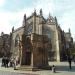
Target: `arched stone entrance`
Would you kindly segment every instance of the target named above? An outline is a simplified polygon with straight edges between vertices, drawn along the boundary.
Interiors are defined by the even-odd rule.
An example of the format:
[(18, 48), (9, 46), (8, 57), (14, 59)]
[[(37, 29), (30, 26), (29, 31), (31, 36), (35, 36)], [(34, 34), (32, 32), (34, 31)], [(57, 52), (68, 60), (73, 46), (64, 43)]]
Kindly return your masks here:
[(31, 52), (26, 52), (25, 57), (25, 65), (30, 65), (31, 63)]
[(22, 52), (22, 61), (21, 65), (31, 65), (31, 48), (32, 46), (31, 45), (30, 36), (26, 35), (23, 35), (22, 40), (23, 45)]

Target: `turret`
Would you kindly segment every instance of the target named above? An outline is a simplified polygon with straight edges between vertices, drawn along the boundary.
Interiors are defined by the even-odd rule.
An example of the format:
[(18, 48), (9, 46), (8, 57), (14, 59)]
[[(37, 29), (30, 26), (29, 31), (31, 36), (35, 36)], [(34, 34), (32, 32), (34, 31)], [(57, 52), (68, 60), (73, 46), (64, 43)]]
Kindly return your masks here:
[(42, 35), (43, 33), (43, 18), (42, 9), (40, 9), (39, 21), (39, 34)]
[(72, 33), (70, 31), (70, 27), (69, 29), (69, 33)]
[(40, 16), (44, 15), (42, 13), (42, 9), (40, 9)]
[(55, 15), (55, 21), (57, 27), (58, 25), (58, 24), (56, 16)]
[(14, 30), (14, 25), (12, 28), (12, 33)]
[(49, 12), (49, 16), (47, 20), (47, 23), (51, 23), (52, 22), (52, 18)]
[(71, 32), (69, 27), (69, 33), (71, 37)]
[(1, 32), (1, 36), (5, 35), (4, 34), (4, 32)]
[(40, 14), (39, 21), (40, 25), (43, 21), (42, 17), (43, 19), (42, 9), (40, 9)]
[(26, 24), (26, 13), (24, 16), (23, 22), (23, 26), (27, 25)]
[(34, 12), (33, 15), (36, 16), (36, 10), (34, 8)]
[(37, 32), (36, 31), (36, 10), (34, 10), (33, 17), (33, 33)]
[(49, 14), (49, 20), (51, 17), (50, 12)]

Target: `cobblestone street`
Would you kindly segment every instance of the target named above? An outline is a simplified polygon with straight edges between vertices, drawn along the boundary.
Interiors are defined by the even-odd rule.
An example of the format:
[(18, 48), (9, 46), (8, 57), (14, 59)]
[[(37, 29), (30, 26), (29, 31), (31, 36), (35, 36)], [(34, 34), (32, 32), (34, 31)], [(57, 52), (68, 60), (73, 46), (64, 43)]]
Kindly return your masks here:
[[(22, 70), (15, 70), (13, 68), (10, 68), (10, 67), (9, 68), (5, 68), (5, 67), (0, 67), (0, 75), (75, 75), (75, 65), (74, 62), (72, 62), (72, 70), (69, 69), (69, 65), (68, 62), (49, 62), (49, 64), (50, 66), (55, 65), (56, 68), (56, 73), (54, 73), (51, 70), (40, 70), (40, 71), (22, 71)], [(1, 61), (0, 61), (1, 62)], [(0, 64), (1, 64), (1, 63)]]
[(14, 72), (4, 71), (0, 71), (0, 75), (36, 75), (36, 74), (24, 73), (20, 73)]
[(26, 70), (26, 74), (24, 71), (20, 71), (14, 70), (15, 69), (8, 67), (10, 68), (1, 67), (1, 65), (2, 59), (0, 57), (0, 75), (39, 75), (37, 74), (33, 74), (29, 71), (28, 73)]

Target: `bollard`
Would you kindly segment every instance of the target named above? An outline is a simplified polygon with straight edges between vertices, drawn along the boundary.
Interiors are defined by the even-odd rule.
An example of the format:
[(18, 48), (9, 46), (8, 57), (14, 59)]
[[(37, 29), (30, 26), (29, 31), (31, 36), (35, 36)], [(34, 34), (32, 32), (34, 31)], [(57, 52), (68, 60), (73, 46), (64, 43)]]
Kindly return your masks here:
[(55, 73), (56, 72), (55, 67), (53, 64), (52, 68), (52, 72)]

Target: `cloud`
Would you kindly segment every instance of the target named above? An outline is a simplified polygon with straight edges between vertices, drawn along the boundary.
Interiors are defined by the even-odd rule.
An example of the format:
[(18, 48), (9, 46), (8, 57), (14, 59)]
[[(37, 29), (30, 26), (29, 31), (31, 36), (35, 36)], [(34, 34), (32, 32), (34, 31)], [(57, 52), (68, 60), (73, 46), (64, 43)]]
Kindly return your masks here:
[(71, 9), (71, 11), (69, 11), (69, 10), (63, 13), (61, 19), (59, 19), (59, 23), (61, 24), (61, 28), (65, 31), (68, 32), (69, 27), (71, 30), (72, 37), (73, 37), (75, 41), (75, 25), (74, 27), (75, 23), (75, 16), (74, 18), (75, 13), (75, 9)]
[[(74, 34), (75, 36), (75, 31), (74, 27), (75, 23), (74, 24), (75, 17), (73, 17), (75, 14), (74, 15), (75, 11), (75, 7), (74, 9), (75, 5), (72, 3), (75, 3), (75, 1), (73, 0), (72, 1), (68, 0), (64, 1), (66, 0), (60, 0), (62, 1), (58, 0), (43, 0), (45, 1), (41, 0), (35, 0), (37, 1), (34, 0), (33, 1), (30, 6), (28, 6), (24, 5), (26, 6), (22, 5), (25, 7), (19, 8), (15, 8), (15, 11), (10, 12), (12, 11), (10, 11), (6, 12), (8, 11), (4, 11), (0, 12), (0, 32), (3, 31), (5, 31), (5, 33), (9, 33), (10, 32), (12, 27), (13, 27), (14, 25), (15, 29), (21, 26), (22, 26), (23, 17), (26, 12), (27, 17), (28, 16), (30, 16), (33, 12), (35, 8), (37, 12), (39, 15), (39, 11), (42, 7), (43, 13), (43, 15), (46, 17), (48, 17), (49, 12), (50, 12), (52, 16), (57, 16), (58, 22), (60, 24), (61, 28), (67, 32), (70, 27), (72, 34), (73, 38), (75, 38)], [(4, 1), (2, 5), (4, 5), (6, 0), (1, 0), (0, 3), (1, 5), (1, 1)], [(18, 1), (16, 0), (15, 0), (16, 2)], [(13, 4), (12, 8), (14, 6)]]
[(75, 26), (74, 28), (75, 22), (74, 23), (75, 17), (74, 18), (75, 13), (75, 3), (74, 5), (75, 1), (75, 0), (69, 1), (71, 0), (65, 0), (67, 1), (63, 0), (43, 0), (45, 1), (41, 0), (36, 1), (38, 2), (34, 2), (34, 5), (37, 10), (39, 10), (41, 7), (43, 10), (44, 16), (46, 16), (47, 17), (49, 13), (49, 11), (52, 15), (53, 16), (57, 16), (58, 22), (63, 30), (66, 32), (68, 32), (69, 27), (71, 30), (72, 36), (74, 39), (75, 41), (75, 28), (74, 30)]
[(4, 31), (6, 33), (10, 33), (12, 27), (15, 26), (15, 27), (19, 25), (16, 24), (20, 24), (19, 19), (22, 17), (18, 15), (20, 14), (19, 13), (11, 12), (0, 12), (0, 32)]
[(34, 2), (33, 5), (39, 14), (39, 9), (41, 9), (42, 7), (43, 13), (43, 14), (46, 18), (48, 16), (49, 12), (53, 15), (53, 11), (56, 9), (54, 8), (55, 6), (53, 2), (53, 0), (43, 0), (45, 1), (41, 0), (37, 0), (37, 2)]
[(15, 12), (7, 11), (6, 12), (4, 11), (0, 12), (0, 32), (9, 33), (10, 33), (13, 26), (15, 27), (15, 29), (21, 26), (22, 26), (23, 18), (24, 14), (26, 13), (27, 16), (29, 16), (33, 10), (31, 9), (33, 8), (28, 8), (30, 9), (23, 9), (19, 11)]
[[(45, 5), (45, 3), (42, 4), (41, 6), (40, 4), (43, 0), (40, 1), (37, 1), (37, 3), (38, 5), (36, 5), (36, 3), (34, 2), (32, 3), (32, 6), (28, 8), (28, 7), (22, 8), (22, 9), (18, 9), (17, 7), (16, 10), (12, 12), (11, 11), (3, 11), (2, 12), (0, 11), (0, 32), (4, 31), (5, 33), (10, 33), (11, 29), (14, 25), (15, 29), (19, 27), (22, 26), (23, 17), (26, 12), (27, 17), (30, 16), (33, 12), (34, 11), (34, 6), (38, 13), (39, 13), (39, 9), (43, 8), (43, 5), (45, 5), (43, 10), (44, 10), (44, 12), (45, 14), (44, 15), (46, 15), (46, 17), (49, 12), (45, 13), (45, 11), (47, 11), (48, 9), (45, 8), (47, 8), (50, 7), (51, 10), (54, 10), (51, 7), (53, 7), (52, 3), (48, 3), (49, 0), (46, 1), (46, 3), (48, 3), (48, 6)], [(5, 1), (5, 0), (4, 0)], [(17, 9), (18, 9), (18, 10)], [(16, 11), (17, 10), (17, 11)]]
[(0, 0), (0, 7), (4, 6), (6, 2), (6, 0)]
[[(46, 16), (47, 18), (48, 14), (49, 14), (49, 11), (53, 16), (57, 16), (58, 22), (60, 24), (61, 27), (65, 32), (68, 32), (69, 27), (71, 29), (71, 33), (72, 33), (73, 38), (75, 38), (74, 34), (75, 34), (74, 24), (75, 25), (74, 19), (75, 20), (75, 17), (73, 17), (75, 15), (75, 8), (74, 7), (75, 7), (75, 5), (73, 3), (75, 3), (75, 1), (72, 0), (72, 1), (68, 0), (65, 1), (65, 0), (61, 0), (61, 1), (60, 0), (45, 0), (44, 2), (43, 0), (38, 0), (36, 3), (34, 3), (34, 5), (36, 9), (39, 10), (40, 8), (42, 8), (44, 12), (43, 13), (44, 13), (44, 16)], [(66, 6), (66, 7), (65, 7)], [(74, 39), (75, 40), (75, 39)]]

